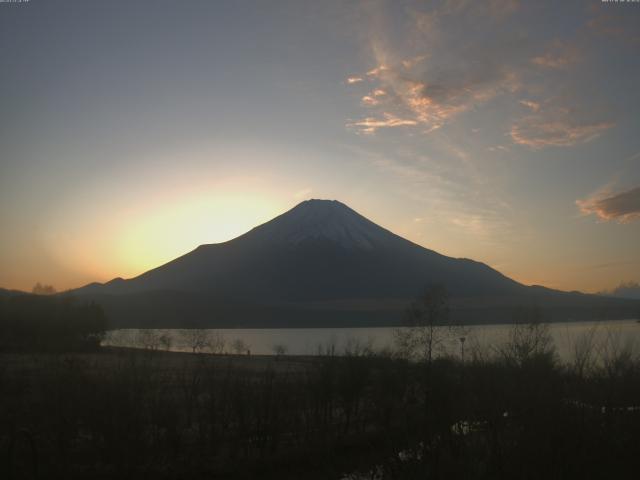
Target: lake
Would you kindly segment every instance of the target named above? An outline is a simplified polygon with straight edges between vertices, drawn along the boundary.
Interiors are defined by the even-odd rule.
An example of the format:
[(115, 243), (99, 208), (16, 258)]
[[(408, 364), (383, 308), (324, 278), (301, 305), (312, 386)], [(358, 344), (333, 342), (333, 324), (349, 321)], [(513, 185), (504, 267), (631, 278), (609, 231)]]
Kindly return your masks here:
[[(305, 328), (259, 329), (209, 329), (203, 330), (161, 329), (123, 329), (110, 331), (103, 342), (104, 346), (112, 346), (169, 349), (173, 351), (192, 351), (195, 344), (203, 351), (265, 355), (273, 354), (278, 346), (289, 355), (311, 355), (332, 353), (340, 355), (349, 350), (353, 351), (367, 347), (375, 351), (393, 349), (396, 329), (392, 327), (371, 328)], [(640, 323), (634, 320), (600, 322), (566, 322), (549, 324), (549, 331), (561, 361), (570, 361), (574, 357), (576, 348), (589, 343), (593, 344), (600, 356), (622, 349), (630, 349), (636, 354), (640, 345)], [(467, 326), (463, 331), (450, 332), (442, 329), (441, 334), (448, 337), (439, 350), (439, 354), (462, 355), (461, 337), (465, 338), (464, 345), (465, 355), (472, 355), (474, 351), (492, 352), (507, 342), (514, 328), (511, 324)]]

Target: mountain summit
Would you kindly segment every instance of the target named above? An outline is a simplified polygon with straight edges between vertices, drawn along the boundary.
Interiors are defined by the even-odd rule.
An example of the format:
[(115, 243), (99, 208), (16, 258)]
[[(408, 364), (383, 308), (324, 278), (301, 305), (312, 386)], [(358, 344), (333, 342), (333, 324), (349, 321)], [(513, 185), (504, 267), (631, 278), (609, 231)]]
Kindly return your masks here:
[(526, 287), (480, 262), (448, 257), (410, 242), (377, 225), (342, 203), (334, 200), (307, 200), (281, 215), (228, 242), (202, 245), (187, 254), (132, 279), (115, 279), (104, 284), (90, 284), (71, 293), (101, 301), (116, 324), (130, 326), (164, 326), (177, 327), (187, 325), (228, 326), (316, 326), (366, 324), (392, 324), (398, 321), (409, 302), (431, 284), (443, 284), (453, 298), (458, 317), (462, 311), (476, 321), (498, 321), (513, 311), (514, 306), (561, 302), (565, 311), (575, 303), (582, 305), (586, 296), (557, 292), (539, 287)]
[(378, 247), (387, 247), (403, 239), (377, 225), (359, 214), (344, 204), (336, 200), (325, 200), (311, 199), (301, 203), (292, 209), (269, 222), (259, 226), (248, 232), (246, 236), (251, 236), (255, 241), (276, 244), (300, 245), (306, 242), (332, 242), (344, 248), (372, 250)]

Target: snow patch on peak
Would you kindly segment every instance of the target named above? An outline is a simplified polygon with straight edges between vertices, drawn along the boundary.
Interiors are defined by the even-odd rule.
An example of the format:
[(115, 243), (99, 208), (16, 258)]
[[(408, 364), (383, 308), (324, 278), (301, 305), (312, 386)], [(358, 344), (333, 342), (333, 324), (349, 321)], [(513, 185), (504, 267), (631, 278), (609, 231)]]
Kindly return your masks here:
[(312, 199), (303, 202), (275, 219), (252, 230), (249, 235), (262, 242), (279, 243), (297, 245), (309, 240), (320, 240), (329, 241), (348, 249), (360, 249), (371, 250), (378, 247), (384, 247), (399, 241), (399, 237), (370, 221), (342, 203), (335, 200), (326, 200)]

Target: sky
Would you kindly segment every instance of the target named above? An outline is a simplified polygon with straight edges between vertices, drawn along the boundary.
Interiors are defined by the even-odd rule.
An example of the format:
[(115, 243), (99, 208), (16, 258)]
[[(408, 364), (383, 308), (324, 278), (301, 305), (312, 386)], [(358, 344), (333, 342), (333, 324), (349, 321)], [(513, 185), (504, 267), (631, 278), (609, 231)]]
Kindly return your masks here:
[(487, 0), (359, 1), (47, 0), (0, 3), (0, 287), (28, 290), (38, 281), (62, 290), (117, 277), (132, 277), (205, 244), (228, 240), (310, 198), (338, 199), (385, 228), (444, 255), (476, 259), (523, 283), (594, 293), (640, 277), (640, 2)]

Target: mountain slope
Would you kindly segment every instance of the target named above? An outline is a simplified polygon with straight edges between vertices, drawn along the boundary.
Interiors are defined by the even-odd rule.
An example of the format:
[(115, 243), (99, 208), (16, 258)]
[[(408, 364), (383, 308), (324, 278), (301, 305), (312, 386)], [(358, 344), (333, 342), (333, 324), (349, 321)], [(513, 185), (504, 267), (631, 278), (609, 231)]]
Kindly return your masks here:
[(268, 326), (290, 317), (286, 324), (301, 324), (315, 318), (312, 323), (323, 325), (331, 319), (344, 318), (346, 323), (355, 318), (389, 324), (398, 320), (405, 305), (428, 285), (434, 283), (443, 283), (454, 298), (476, 299), (463, 302), (463, 308), (474, 310), (484, 308), (484, 317), (497, 308), (532, 302), (531, 298), (554, 298), (554, 302), (585, 303), (581, 296), (523, 286), (481, 263), (470, 260), (447, 257), (408, 241), (375, 224), (340, 202), (323, 200), (310, 200), (301, 203), (289, 211), (233, 240), (224, 243), (203, 245), (181, 257), (129, 280), (115, 279), (105, 284), (91, 284), (72, 293), (93, 298), (115, 311), (113, 317), (126, 323), (143, 318), (169, 325), (187, 322), (229, 324), (249, 320), (252, 325)]

